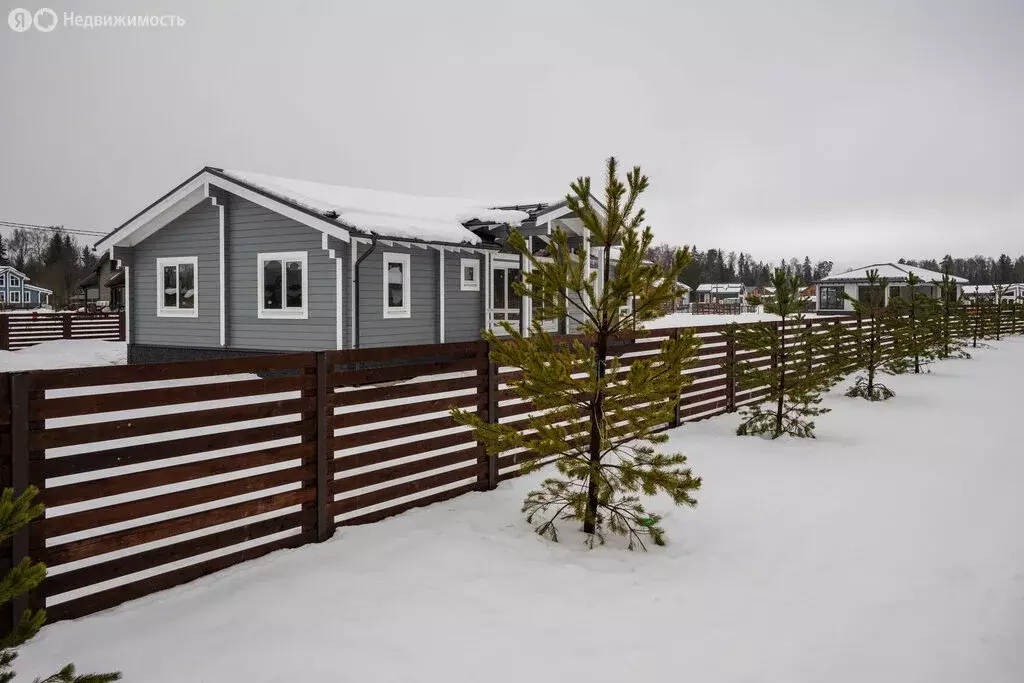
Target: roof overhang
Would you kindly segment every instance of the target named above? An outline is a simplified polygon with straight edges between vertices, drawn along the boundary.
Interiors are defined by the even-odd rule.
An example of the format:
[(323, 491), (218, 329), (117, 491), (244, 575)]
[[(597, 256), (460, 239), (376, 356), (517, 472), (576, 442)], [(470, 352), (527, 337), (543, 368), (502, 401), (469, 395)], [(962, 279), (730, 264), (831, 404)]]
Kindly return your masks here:
[(350, 231), (342, 225), (317, 213), (281, 200), (255, 188), (242, 184), (219, 173), (214, 169), (207, 167), (187, 179), (169, 192), (96, 243), (96, 250), (106, 251), (116, 246), (129, 247), (137, 244), (211, 196), (211, 188), (219, 188), (343, 241), (348, 242), (350, 238)]
[[(546, 210), (546, 211), (537, 215), (535, 222), (538, 226), (560, 219), (575, 217), (575, 214), (569, 206), (567, 201), (563, 201)], [(591, 195), (590, 200), (591, 205), (595, 212), (603, 218), (607, 218), (607, 213), (605, 207)]]

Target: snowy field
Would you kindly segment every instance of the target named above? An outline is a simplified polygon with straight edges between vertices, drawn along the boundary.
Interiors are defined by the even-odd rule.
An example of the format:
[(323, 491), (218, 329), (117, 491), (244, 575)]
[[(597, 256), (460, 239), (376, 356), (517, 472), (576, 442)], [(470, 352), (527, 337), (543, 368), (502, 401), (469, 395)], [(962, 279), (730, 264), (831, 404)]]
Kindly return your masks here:
[(0, 351), (0, 372), (13, 372), (37, 369), (50, 369), (125, 364), (127, 355), (127, 346), (125, 342), (90, 340), (56, 340), (42, 343), (15, 351)]
[(470, 495), (365, 527), (341, 529), (330, 542), (278, 553), (84, 619), (48, 626), (22, 653), (17, 668), (26, 680), (73, 660), (81, 670), (122, 670), (127, 681), (245, 683), (280, 681), (505, 681), (541, 680), (753, 682), (1017, 682), (1024, 667), (1024, 541), (1018, 522), (1024, 517), (1023, 466), (1017, 393), (1024, 379), (1024, 339), (1015, 338), (976, 352), (975, 360), (941, 362), (930, 375), (885, 378), (898, 397), (884, 404), (870, 404), (833, 393), (825, 403), (835, 411), (818, 419), (819, 440), (768, 440), (734, 437), (735, 415), (683, 427), (673, 433), (671, 446), (687, 454), (705, 483), (697, 510), (661, 508), (671, 545), (645, 553), (627, 553), (618, 542), (588, 553), (569, 532), (558, 545), (535, 536), (519, 514), (521, 500), (539, 476), (503, 484), (496, 492)]
[[(676, 312), (645, 323), (645, 327), (650, 329), (663, 328), (708, 326), (732, 323), (747, 323), (780, 320), (779, 316), (768, 313), (712, 314), (695, 314), (687, 312)], [(804, 318), (818, 317), (815, 313), (807, 313)]]

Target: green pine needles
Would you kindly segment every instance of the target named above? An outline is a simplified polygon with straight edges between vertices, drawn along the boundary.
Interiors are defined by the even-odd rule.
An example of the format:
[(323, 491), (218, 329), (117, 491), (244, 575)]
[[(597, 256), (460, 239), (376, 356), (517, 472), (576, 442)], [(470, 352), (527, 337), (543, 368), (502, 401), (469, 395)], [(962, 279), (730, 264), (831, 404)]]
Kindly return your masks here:
[[(43, 514), (43, 505), (33, 502), (38, 492), (36, 488), (30, 486), (16, 498), (12, 488), (5, 488), (0, 495), (0, 542), (6, 542), (31, 522)], [(17, 648), (35, 636), (47, 619), (45, 610), (25, 609), (11, 631), (0, 638), (0, 683), (8, 683), (15, 678), (13, 663), (17, 655)], [(0, 581), (0, 605), (6, 605), (37, 588), (47, 575), (45, 566), (26, 557), (8, 571)], [(77, 675), (74, 666), (69, 664), (58, 672), (44, 679), (35, 679), (35, 683), (106, 683), (121, 679), (120, 673)]]
[[(726, 334), (735, 339), (737, 350), (757, 352), (757, 357), (734, 364), (734, 372), (740, 389), (767, 389), (765, 401), (742, 407), (743, 421), (737, 430), (738, 435), (766, 435), (774, 439), (785, 434), (803, 438), (814, 437), (814, 417), (830, 411), (820, 406), (822, 396), (836, 381), (839, 371), (834, 362), (816, 363), (814, 359), (836, 343), (831, 334), (822, 334), (805, 325), (803, 314), (807, 298), (800, 296), (803, 286), (797, 274), (787, 274), (783, 269), (775, 269), (772, 281), (776, 291), (773, 301), (765, 304), (765, 311), (781, 316), (780, 322), (754, 326), (731, 325)], [(771, 358), (771, 364), (767, 367), (764, 360), (766, 356)]]
[[(508, 383), (513, 392), (536, 407), (525, 429), (485, 422), (472, 412), (452, 410), (456, 422), (472, 426), (491, 457), (516, 449), (523, 473), (553, 462), (555, 472), (525, 498), (522, 511), (538, 533), (557, 542), (560, 522), (570, 521), (581, 524), (588, 546), (604, 542), (607, 532), (627, 537), (629, 549), (646, 548), (646, 540), (661, 546), (665, 541), (660, 515), (648, 513), (640, 497), (664, 493), (678, 506), (696, 506), (694, 495), (701, 485), (681, 454), (661, 454), (656, 447), (668, 439), (660, 430), (671, 420), (683, 386), (689, 381), (682, 372), (694, 364), (699, 343), (690, 332), (673, 336), (661, 344), (659, 353), (624, 363), (614, 354), (614, 342), (661, 314), (663, 306), (672, 300), (679, 275), (690, 259), (689, 250), (677, 250), (666, 268), (643, 261), (654, 239), (650, 229), (643, 226), (645, 211), (636, 204), (649, 182), (637, 166), (627, 173), (625, 184), (619, 179), (616, 160), (609, 158), (602, 207), (592, 198), (590, 178), (578, 178), (567, 197), (568, 205), (582, 223), (592, 245), (621, 247), (614, 269), (608, 258), (596, 273), (578, 235), (571, 238), (559, 228), (553, 232), (546, 259), (537, 259), (517, 230), (509, 242), (530, 263), (514, 290), (544, 305), (535, 308), (536, 318), (528, 336), (505, 323), (506, 337), (484, 330), (494, 364), (522, 369), (521, 375)], [(580, 327), (583, 338), (558, 342), (541, 328), (541, 321), (566, 317)]]
[(851, 333), (854, 341), (854, 368), (864, 372), (846, 392), (847, 397), (860, 397), (872, 401), (886, 400), (894, 396), (894, 392), (879, 381), (878, 377), (891, 360), (891, 354), (883, 342), (885, 328), (892, 323), (889, 314), (884, 307), (885, 292), (888, 286), (888, 278), (880, 277), (876, 268), (866, 271), (867, 283), (864, 299), (853, 297), (844, 292), (842, 297), (851, 302), (862, 323)]

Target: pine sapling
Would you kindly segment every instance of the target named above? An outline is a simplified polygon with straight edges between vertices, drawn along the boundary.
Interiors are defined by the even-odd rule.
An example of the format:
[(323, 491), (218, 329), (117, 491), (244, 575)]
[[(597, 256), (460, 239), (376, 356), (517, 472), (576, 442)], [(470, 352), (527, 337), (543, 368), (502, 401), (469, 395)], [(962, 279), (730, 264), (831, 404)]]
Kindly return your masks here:
[[(823, 343), (826, 337), (805, 324), (803, 313), (807, 299), (801, 295), (803, 287), (798, 274), (776, 269), (772, 281), (776, 291), (773, 301), (765, 305), (765, 310), (781, 317), (779, 322), (742, 326), (732, 324), (726, 334), (734, 339), (738, 350), (757, 352), (760, 357), (736, 363), (733, 369), (739, 385), (743, 390), (768, 389), (764, 401), (741, 408), (743, 420), (737, 430), (738, 435), (763, 434), (775, 439), (784, 434), (814, 438), (814, 417), (830, 411), (820, 406), (822, 394), (834, 383), (836, 375), (833, 363), (815, 365), (815, 356), (834, 347)], [(773, 360), (767, 368), (763, 360), (766, 355)]]
[(613, 272), (607, 258), (599, 272), (590, 271), (588, 254), (574, 254), (562, 229), (555, 229), (549, 248), (549, 259), (536, 259), (519, 233), (514, 231), (509, 243), (531, 264), (514, 288), (521, 296), (547, 302), (540, 314), (541, 319), (569, 318), (582, 328), (582, 337), (557, 343), (536, 318), (527, 337), (506, 323), (507, 338), (485, 330), (493, 362), (522, 370), (519, 377), (508, 382), (514, 393), (535, 406), (523, 428), (485, 422), (472, 412), (452, 410), (457, 423), (471, 426), (491, 457), (521, 448), (520, 467), (524, 473), (553, 462), (555, 472), (524, 500), (523, 511), (537, 532), (557, 542), (560, 522), (571, 520), (580, 523), (588, 546), (605, 541), (606, 531), (627, 537), (629, 549), (646, 548), (645, 538), (660, 546), (666, 542), (659, 515), (648, 512), (639, 498), (663, 492), (677, 505), (696, 506), (693, 494), (701, 485), (681, 454), (662, 454), (655, 449), (669, 438), (660, 429), (672, 419), (683, 386), (690, 380), (683, 372), (695, 363), (698, 342), (689, 330), (661, 342), (659, 353), (622, 363), (614, 353), (613, 343), (622, 333), (658, 316), (664, 305), (674, 297), (677, 278), (690, 259), (689, 250), (676, 250), (666, 267), (644, 261), (654, 239), (636, 202), (649, 183), (637, 166), (627, 173), (625, 184), (619, 178), (615, 159), (609, 159), (602, 208), (594, 205), (589, 178), (578, 178), (567, 197), (568, 208), (580, 219), (594, 246), (620, 246), (619, 262)]
[(888, 283), (887, 278), (880, 278), (877, 270), (871, 268), (866, 274), (868, 283), (866, 301), (855, 298), (844, 292), (842, 296), (851, 302), (861, 321), (867, 324), (867, 329), (862, 325), (858, 325), (856, 332), (856, 368), (864, 371), (864, 375), (860, 376), (845, 394), (850, 397), (861, 397), (871, 401), (885, 400), (894, 396), (894, 392), (877, 380), (889, 359), (883, 345), (883, 328), (886, 324), (884, 316), (884, 298)]

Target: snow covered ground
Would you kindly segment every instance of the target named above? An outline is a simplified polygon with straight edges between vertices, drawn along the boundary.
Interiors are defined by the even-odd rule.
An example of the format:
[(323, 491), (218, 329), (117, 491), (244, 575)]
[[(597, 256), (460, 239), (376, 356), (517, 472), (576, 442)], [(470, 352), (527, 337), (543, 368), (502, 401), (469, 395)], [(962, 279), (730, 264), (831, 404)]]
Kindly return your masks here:
[(533, 535), (518, 511), (523, 497), (538, 477), (508, 482), (492, 493), (473, 494), (365, 527), (341, 529), (330, 542), (279, 553), (85, 619), (48, 626), (22, 653), (17, 668), (26, 680), (73, 660), (81, 670), (122, 670), (127, 681), (246, 681), (505, 681), (542, 680), (748, 682), (1017, 682), (1024, 667), (1024, 539), (1018, 525), (1024, 514), (1024, 471), (1016, 394), (1024, 379), (1024, 339), (1014, 338), (977, 352), (974, 360), (944, 362), (927, 375), (886, 378), (898, 397), (880, 405), (831, 394), (825, 403), (835, 411), (819, 418), (817, 441), (769, 440), (734, 437), (735, 415), (676, 429), (670, 446), (686, 453), (705, 483), (697, 510), (662, 508), (671, 545), (644, 553), (628, 553), (619, 542), (588, 553), (570, 533), (557, 545)]
[(0, 372), (12, 372), (37, 369), (49, 369), (122, 364), (126, 363), (127, 347), (126, 343), (122, 342), (91, 340), (58, 340), (39, 344), (14, 351), (0, 351)]
[[(679, 312), (669, 314), (646, 323), (645, 326), (650, 329), (661, 328), (705, 326), (733, 323), (746, 323), (779, 320), (779, 316), (768, 313), (745, 313), (732, 315), (726, 314), (695, 314), (687, 312)], [(810, 313), (804, 317), (816, 317), (816, 314)]]

